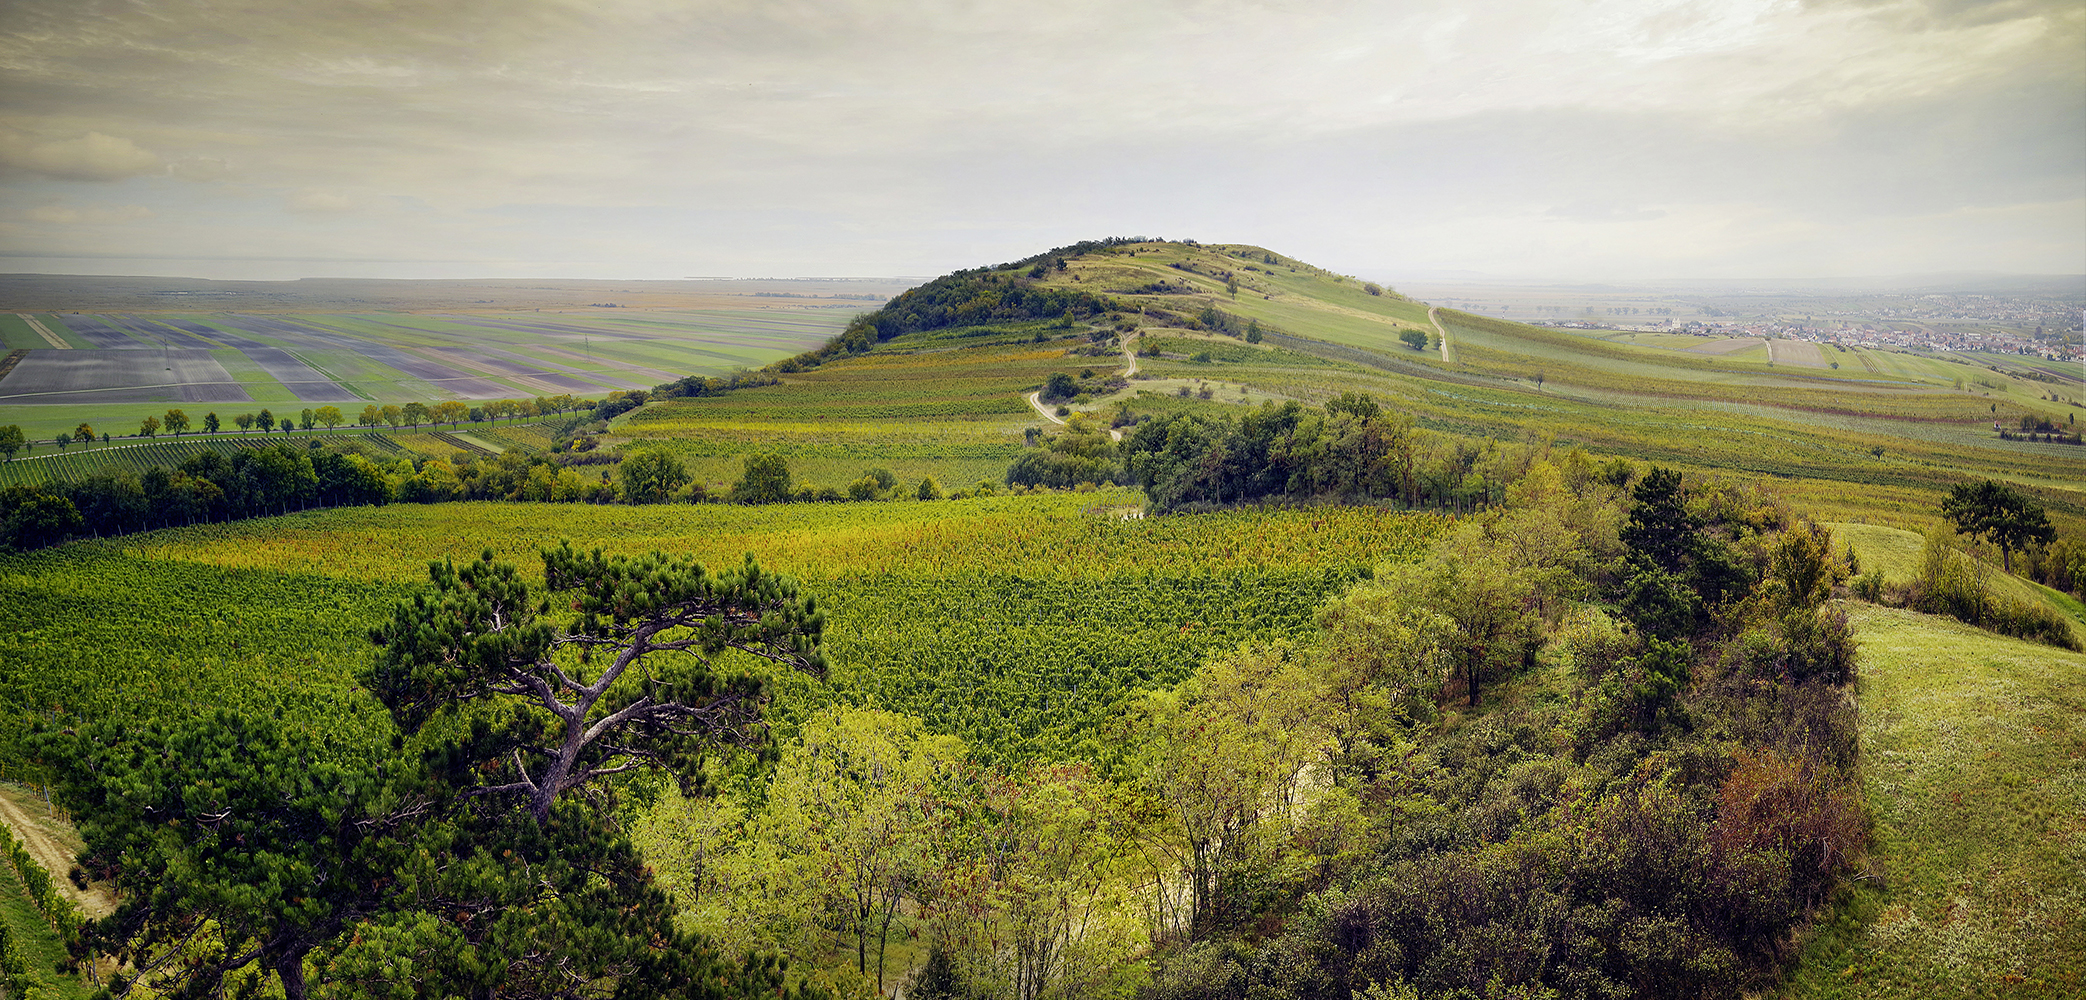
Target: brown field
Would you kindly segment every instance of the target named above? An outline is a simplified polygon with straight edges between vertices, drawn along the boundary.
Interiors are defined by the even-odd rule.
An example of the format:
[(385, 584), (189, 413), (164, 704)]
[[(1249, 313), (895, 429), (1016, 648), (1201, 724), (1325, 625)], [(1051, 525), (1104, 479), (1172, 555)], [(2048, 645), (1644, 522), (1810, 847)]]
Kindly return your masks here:
[(1770, 359), (1776, 364), (1790, 364), (1821, 368), (1826, 367), (1827, 363), (1818, 344), (1808, 341), (1788, 340), (1784, 339), (1769, 342)]
[(1760, 345), (1762, 341), (1757, 338), (1725, 338), (1704, 343), (1686, 349), (1692, 352), (1722, 355), (1746, 349)]

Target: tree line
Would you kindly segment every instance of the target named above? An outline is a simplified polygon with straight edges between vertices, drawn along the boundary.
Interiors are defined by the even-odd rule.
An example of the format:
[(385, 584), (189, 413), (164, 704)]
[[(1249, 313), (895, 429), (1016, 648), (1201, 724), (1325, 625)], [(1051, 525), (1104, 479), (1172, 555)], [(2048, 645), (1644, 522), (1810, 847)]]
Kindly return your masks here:
[(1364, 394), (1346, 393), (1315, 409), (1294, 401), (1267, 403), (1236, 418), (1227, 413), (1182, 412), (1142, 416), (1122, 407), (1112, 421), (1126, 432), (1119, 443), (1093, 421), (1080, 418), (1014, 463), (1007, 475), (1008, 483), (1068, 487), (1084, 481), (1141, 486), (1158, 513), (1280, 501), (1391, 502), (1467, 513), (1497, 503), (1531, 462), (1532, 448), (1427, 431)]

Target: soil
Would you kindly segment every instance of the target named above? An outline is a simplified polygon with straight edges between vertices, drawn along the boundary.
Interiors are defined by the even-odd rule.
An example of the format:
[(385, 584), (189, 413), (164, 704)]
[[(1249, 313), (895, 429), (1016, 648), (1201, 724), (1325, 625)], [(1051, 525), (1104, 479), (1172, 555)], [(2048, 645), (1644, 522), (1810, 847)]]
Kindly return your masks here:
[(0, 787), (0, 821), (11, 828), (16, 838), (23, 842), (28, 853), (53, 876), (61, 892), (74, 900), (88, 917), (101, 917), (115, 910), (113, 897), (105, 887), (91, 885), (85, 893), (77, 890), (65, 874), (75, 866), (77, 836), (69, 827), (49, 815), (41, 798), (21, 786), (9, 784)]

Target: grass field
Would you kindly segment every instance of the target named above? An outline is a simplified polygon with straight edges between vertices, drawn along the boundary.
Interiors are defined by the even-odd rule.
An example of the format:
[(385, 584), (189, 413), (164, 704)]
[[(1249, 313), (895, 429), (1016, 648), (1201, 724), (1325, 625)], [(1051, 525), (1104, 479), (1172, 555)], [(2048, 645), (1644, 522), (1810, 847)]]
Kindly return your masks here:
[(1837, 998), (2077, 997), (2086, 991), (2086, 656), (1999, 637), (1944, 619), (1859, 604), (1851, 610), (1862, 650), (1861, 712), (1865, 787), (1874, 824), (1873, 876), (1857, 884), (1809, 946), (1785, 993), (1790, 996)]

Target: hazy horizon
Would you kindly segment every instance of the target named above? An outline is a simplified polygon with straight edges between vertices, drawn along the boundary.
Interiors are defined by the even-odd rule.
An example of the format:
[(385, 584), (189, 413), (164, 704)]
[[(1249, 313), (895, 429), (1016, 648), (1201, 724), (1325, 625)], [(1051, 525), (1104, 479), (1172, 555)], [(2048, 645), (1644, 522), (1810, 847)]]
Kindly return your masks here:
[(2086, 274), (2086, 7), (2056, 0), (1630, 0), (1588, 8), (1539, 3), (1296, 4), (1231, 0), (1036, 5), (682, 2), (659, 0), (472, 2), (396, 10), (345, 0), (283, 6), (215, 0), (166, 7), (18, 0), (0, 11), (0, 271), (264, 280), (363, 278), (673, 280), (715, 277), (935, 275), (1096, 237), (1129, 235), (1257, 244), (1370, 279), (1582, 282), (1827, 280), (1945, 273)]

